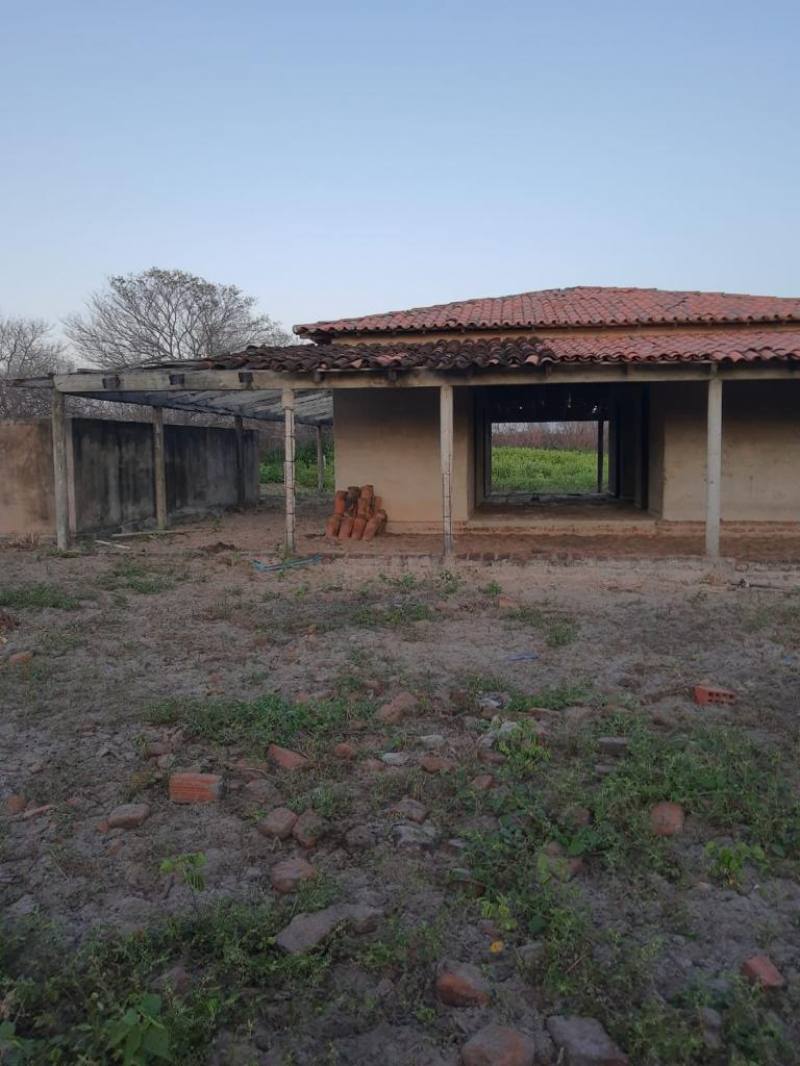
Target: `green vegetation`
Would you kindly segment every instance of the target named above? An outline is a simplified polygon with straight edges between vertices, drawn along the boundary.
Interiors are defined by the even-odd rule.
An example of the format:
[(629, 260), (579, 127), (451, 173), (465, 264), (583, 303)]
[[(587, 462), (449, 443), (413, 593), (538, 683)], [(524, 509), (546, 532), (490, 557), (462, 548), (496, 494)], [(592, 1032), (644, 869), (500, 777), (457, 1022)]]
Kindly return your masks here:
[(57, 586), (44, 583), (34, 583), (8, 587), (0, 587), (0, 607), (5, 607), (17, 609), (38, 609), (51, 608), (65, 610), (74, 610), (80, 608), (80, 601)]
[[(316, 442), (311, 442), (296, 446), (295, 475), (296, 483), (299, 487), (317, 490), (317, 463)], [(266, 454), (262, 459), (260, 467), (260, 480), (262, 484), (282, 484), (284, 479), (283, 456), (283, 449), (274, 449)], [(325, 458), (324, 489), (331, 491), (335, 488), (334, 450), (332, 441), (326, 439), (322, 445)]]
[(508, 492), (525, 491), (533, 493), (588, 493), (596, 490), (597, 476), (597, 460), (594, 451), (568, 450), (507, 446), (495, 446), (492, 450), (492, 488), (496, 491)]
[(220, 699), (210, 700), (175, 699), (164, 701), (151, 708), (148, 718), (152, 724), (180, 724), (190, 736), (222, 745), (245, 743), (262, 746), (274, 743), (286, 745), (302, 737), (307, 741), (322, 740), (341, 730), (350, 719), (368, 717), (374, 708), (369, 700), (356, 701), (344, 698), (316, 702), (296, 703), (274, 694), (269, 694), (250, 702)]
[(175, 575), (159, 568), (129, 559), (120, 559), (98, 579), (97, 584), (107, 591), (124, 593), (129, 591), (144, 595), (156, 594), (171, 590), (176, 582)]
[[(88, 942), (77, 954), (63, 948), (46, 927), (36, 928), (22, 923), (0, 940), (0, 998), (4, 1011), (0, 1031), (0, 1059), (7, 1064), (86, 1064), (119, 1063), (141, 1066), (162, 1062), (190, 1065), (205, 1060), (210, 1040), (222, 1026), (247, 1022), (257, 1011), (259, 997), (290, 999), (298, 994), (312, 999), (331, 961), (328, 954), (288, 956), (274, 946), (274, 937), (297, 910), (316, 909), (330, 902), (330, 886), (313, 885), (297, 894), (295, 902), (251, 907), (227, 904), (205, 908), (128, 936), (112, 935)], [(182, 994), (173, 988), (168, 971), (179, 964), (191, 975), (191, 987)]]

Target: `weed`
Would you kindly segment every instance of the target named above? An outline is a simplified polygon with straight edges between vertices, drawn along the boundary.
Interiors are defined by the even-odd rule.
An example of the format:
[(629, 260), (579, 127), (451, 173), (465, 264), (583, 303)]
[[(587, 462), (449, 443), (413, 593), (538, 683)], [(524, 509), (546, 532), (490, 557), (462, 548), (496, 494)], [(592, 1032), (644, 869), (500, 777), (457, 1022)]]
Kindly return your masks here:
[(502, 594), (502, 588), (499, 583), (493, 580), (481, 589), (484, 594), (490, 597), (496, 597)]
[(80, 608), (80, 601), (57, 586), (43, 583), (31, 584), (0, 588), (0, 607), (7, 607), (17, 609), (43, 609), (48, 608), (66, 610), (74, 610)]
[(159, 869), (162, 874), (178, 877), (182, 881), (196, 893), (201, 892), (205, 887), (205, 878), (203, 872), (207, 858), (203, 852), (183, 854), (163, 859), (160, 864)]
[(739, 841), (728, 845), (710, 841), (705, 845), (705, 853), (710, 862), (710, 872), (711, 876), (718, 878), (722, 883), (731, 887), (740, 887), (745, 864), (750, 863), (763, 868), (766, 858), (764, 850), (760, 845), (751, 845), (743, 841)]
[(114, 563), (108, 571), (97, 579), (98, 586), (110, 592), (124, 592), (129, 591), (144, 595), (158, 594), (172, 589), (176, 582), (174, 575), (159, 571), (131, 559), (120, 559)]
[(120, 1017), (106, 1022), (107, 1046), (117, 1060), (122, 1062), (124, 1066), (137, 1066), (159, 1059), (163, 1061), (173, 1061), (169, 1033), (160, 1017), (162, 1009), (162, 997), (153, 993), (146, 993), (136, 998)]

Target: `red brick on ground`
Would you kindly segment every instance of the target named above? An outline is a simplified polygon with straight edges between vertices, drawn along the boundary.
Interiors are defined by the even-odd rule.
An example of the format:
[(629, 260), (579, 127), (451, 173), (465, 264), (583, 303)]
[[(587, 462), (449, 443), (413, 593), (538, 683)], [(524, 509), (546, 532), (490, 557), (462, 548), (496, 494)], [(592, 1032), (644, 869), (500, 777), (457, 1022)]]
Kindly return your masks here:
[(436, 982), (436, 993), (440, 1001), (450, 1006), (464, 1007), (485, 1005), (490, 1001), (491, 995), (489, 986), (478, 968), (470, 964), (447, 961), (443, 961), (438, 968)]
[(183, 804), (218, 802), (221, 796), (223, 783), (220, 775), (208, 773), (181, 772), (172, 774), (169, 781), (169, 797), (171, 801)]
[(275, 744), (271, 744), (268, 749), (267, 753), (272, 762), (280, 768), (289, 771), (295, 771), (300, 769), (304, 769), (310, 766), (310, 760), (301, 754)]
[(656, 836), (669, 837), (681, 833), (684, 827), (685, 817), (685, 811), (681, 805), (673, 802), (665, 801), (655, 805), (650, 811), (650, 823), (652, 831)]
[(746, 960), (741, 967), (741, 974), (752, 983), (767, 989), (778, 989), (784, 986), (785, 980), (772, 961), (767, 955), (756, 955)]
[(532, 1038), (516, 1030), (498, 1025), (489, 1025), (479, 1031), (462, 1047), (461, 1058), (463, 1066), (534, 1066), (536, 1049)]
[(303, 858), (296, 858), (280, 861), (271, 869), (271, 883), (274, 890), (283, 894), (295, 892), (301, 883), (316, 876), (316, 872), (313, 866)]
[(270, 811), (264, 819), (258, 823), (257, 828), (262, 835), (283, 840), (290, 837), (298, 817), (296, 813), (285, 807), (280, 807)]

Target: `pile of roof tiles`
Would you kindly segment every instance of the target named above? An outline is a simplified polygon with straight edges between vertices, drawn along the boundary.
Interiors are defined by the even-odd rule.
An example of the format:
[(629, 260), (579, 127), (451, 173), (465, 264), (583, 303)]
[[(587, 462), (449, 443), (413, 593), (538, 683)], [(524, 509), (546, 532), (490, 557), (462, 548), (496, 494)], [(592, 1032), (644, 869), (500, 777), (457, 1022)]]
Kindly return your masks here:
[(381, 498), (375, 497), (373, 485), (350, 486), (347, 490), (340, 490), (335, 493), (334, 512), (326, 522), (326, 536), (332, 538), (370, 541), (384, 530), (387, 523), (387, 515), (381, 504)]

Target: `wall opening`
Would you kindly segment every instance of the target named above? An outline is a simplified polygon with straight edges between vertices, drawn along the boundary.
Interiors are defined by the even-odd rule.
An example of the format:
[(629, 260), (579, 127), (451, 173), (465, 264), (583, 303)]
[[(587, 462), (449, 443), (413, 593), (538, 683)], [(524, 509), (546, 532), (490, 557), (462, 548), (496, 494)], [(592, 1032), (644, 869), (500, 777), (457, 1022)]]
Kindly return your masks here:
[(608, 488), (608, 422), (605, 416), (590, 420), (543, 422), (491, 422), (489, 497), (516, 496), (532, 499), (548, 496), (585, 496), (603, 494)]

